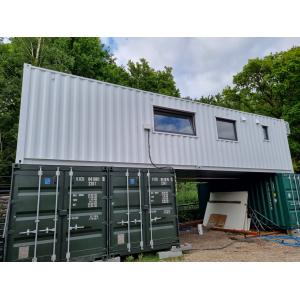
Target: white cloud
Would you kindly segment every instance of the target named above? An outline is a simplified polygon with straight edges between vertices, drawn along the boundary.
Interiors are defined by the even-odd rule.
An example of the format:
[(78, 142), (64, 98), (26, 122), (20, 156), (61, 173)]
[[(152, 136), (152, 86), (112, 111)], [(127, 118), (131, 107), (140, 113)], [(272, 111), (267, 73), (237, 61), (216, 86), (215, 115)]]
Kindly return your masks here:
[[(154, 68), (161, 69), (165, 66), (169, 66), (173, 67), (173, 72), (177, 85), (181, 92), (182, 96), (198, 97), (216, 93), (222, 90), (226, 85), (231, 84), (233, 75), (240, 71), (250, 58), (262, 57), (272, 52), (286, 50), (296, 45), (300, 45), (300, 38), (114, 38), (112, 50), (118, 64), (126, 65), (129, 59), (136, 61), (140, 58), (146, 58)], [(107, 43), (108, 39), (102, 41)]]

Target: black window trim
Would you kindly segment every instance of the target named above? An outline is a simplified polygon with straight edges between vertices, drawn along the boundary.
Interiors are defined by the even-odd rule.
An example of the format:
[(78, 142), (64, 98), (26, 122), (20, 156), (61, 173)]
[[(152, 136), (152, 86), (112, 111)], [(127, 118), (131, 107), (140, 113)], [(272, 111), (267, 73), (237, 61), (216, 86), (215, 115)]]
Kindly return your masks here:
[[(186, 111), (179, 110), (171, 108), (157, 106), (153, 106), (153, 122), (154, 126), (153, 127), (155, 132), (169, 133), (171, 134), (192, 136), (193, 137), (197, 135), (196, 131), (195, 120), (195, 114), (194, 112)], [(162, 115), (169, 116), (176, 116), (181, 117), (183, 116), (188, 117), (192, 119), (192, 128), (193, 132), (192, 134), (186, 133), (181, 133), (177, 131), (163, 130), (159, 130), (155, 129), (155, 120), (154, 122), (155, 114), (156, 112)]]
[[(221, 117), (216, 117), (216, 127), (218, 140), (225, 140), (229, 141), (238, 142), (237, 128), (236, 123), (237, 123), (236, 120), (232, 119), (229, 119)], [(218, 119), (220, 121), (228, 122), (229, 123), (233, 123), (234, 125), (234, 129), (235, 139), (225, 138), (220, 137), (219, 135), (217, 123)]]
[[(269, 126), (265, 125), (262, 125), (263, 135), (264, 141), (270, 141), (269, 130)], [(267, 138), (265, 138), (265, 131), (266, 133)]]

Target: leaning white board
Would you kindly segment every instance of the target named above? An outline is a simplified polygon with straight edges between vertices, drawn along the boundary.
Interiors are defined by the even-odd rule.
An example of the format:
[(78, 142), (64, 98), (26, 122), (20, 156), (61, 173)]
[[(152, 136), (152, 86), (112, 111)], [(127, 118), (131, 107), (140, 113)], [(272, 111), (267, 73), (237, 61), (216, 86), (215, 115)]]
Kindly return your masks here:
[(228, 229), (249, 230), (250, 223), (247, 217), (247, 212), (248, 192), (244, 191), (238, 192), (223, 192), (211, 193), (210, 196), (209, 202), (208, 202), (204, 218), (203, 225), (207, 226), (210, 218), (212, 214), (219, 215), (226, 215), (226, 220), (223, 228)]

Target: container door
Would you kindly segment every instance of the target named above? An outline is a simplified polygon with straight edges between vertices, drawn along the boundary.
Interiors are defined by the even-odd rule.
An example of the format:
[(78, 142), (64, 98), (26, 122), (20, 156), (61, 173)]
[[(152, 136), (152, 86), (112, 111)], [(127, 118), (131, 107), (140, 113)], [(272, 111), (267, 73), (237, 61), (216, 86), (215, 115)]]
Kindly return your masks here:
[(144, 201), (143, 190), (143, 175), (140, 170), (132, 169), (122, 169), (122, 171), (110, 171), (110, 207), (109, 211), (110, 219), (109, 242), (110, 246), (110, 255), (127, 255), (133, 253), (142, 252), (144, 249), (144, 227), (145, 219), (143, 211)]
[(13, 177), (13, 187), (10, 206), (6, 248), (6, 261), (54, 261), (59, 259), (59, 251), (58, 238), (60, 227), (60, 222), (57, 215), (62, 196), (61, 189), (62, 185), (60, 169), (40, 167), (35, 170), (34, 168), (30, 170), (15, 170)]
[(178, 228), (176, 203), (175, 188), (175, 179), (173, 174), (169, 172), (158, 172), (153, 170), (148, 171), (144, 173), (145, 183), (145, 200), (147, 208), (146, 221), (146, 246), (153, 250), (160, 249), (169, 249), (170, 247), (179, 243), (178, 236)]
[(64, 217), (63, 222), (62, 252), (63, 260), (69, 261), (84, 260), (88, 261), (100, 258), (107, 254), (106, 232), (107, 224), (107, 172), (103, 170), (85, 170), (74, 167), (65, 172), (65, 189), (63, 209), (60, 213)]
[(299, 229), (300, 227), (300, 175), (298, 174), (283, 174), (282, 177), (283, 182), (284, 198), (287, 203), (288, 207), (289, 218), (287, 219), (289, 220), (288, 224), (286, 224), (287, 229)]

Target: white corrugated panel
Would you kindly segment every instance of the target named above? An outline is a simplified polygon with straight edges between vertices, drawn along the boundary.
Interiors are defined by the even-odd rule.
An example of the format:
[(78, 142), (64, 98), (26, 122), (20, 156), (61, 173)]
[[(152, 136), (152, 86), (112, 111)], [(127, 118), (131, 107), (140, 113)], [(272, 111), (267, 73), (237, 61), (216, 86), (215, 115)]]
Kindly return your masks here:
[[(281, 120), (198, 103), (192, 101), (165, 96), (102, 82), (25, 65), (24, 70), (19, 132), (16, 162), (27, 163), (127, 166), (151, 166), (148, 153), (147, 134), (143, 126), (150, 123), (153, 129), (153, 106), (158, 106), (186, 111), (195, 113), (196, 136), (189, 136), (151, 131), (151, 153), (154, 164), (172, 166), (176, 168), (188, 169), (276, 172), (292, 172), (292, 166), (287, 137), (286, 123)], [(218, 140), (215, 117), (226, 118), (236, 120), (238, 141)], [(256, 125), (256, 120), (269, 127), (270, 141), (264, 141), (262, 134), (261, 125)], [(243, 116), (247, 121), (240, 121)]]

